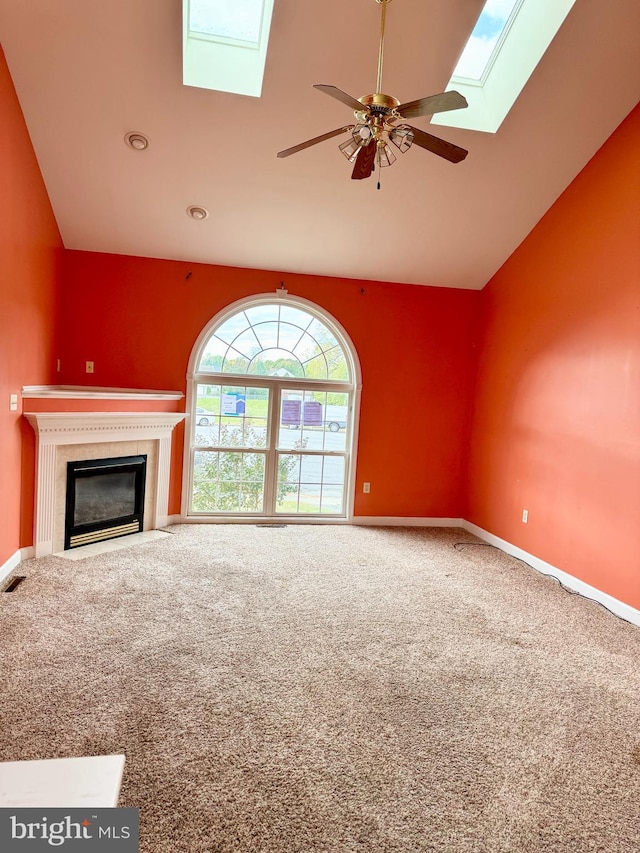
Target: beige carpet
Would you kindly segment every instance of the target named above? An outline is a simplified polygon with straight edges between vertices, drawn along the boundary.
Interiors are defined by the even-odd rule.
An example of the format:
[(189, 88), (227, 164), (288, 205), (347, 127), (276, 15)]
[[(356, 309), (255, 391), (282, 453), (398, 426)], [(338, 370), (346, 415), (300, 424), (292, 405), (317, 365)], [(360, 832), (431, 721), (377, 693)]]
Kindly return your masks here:
[(293, 526), (181, 526), (164, 540), (74, 562), (52, 556), (20, 566), (27, 579), (15, 592), (1, 594), (0, 761), (123, 752), (127, 755), (121, 805), (141, 808), (142, 852), (155, 853), (262, 851), (266, 853), (321, 853), (441, 851), (448, 853), (637, 853), (640, 849), (640, 631), (496, 550), (478, 546), (453, 547), (474, 538), (459, 530)]

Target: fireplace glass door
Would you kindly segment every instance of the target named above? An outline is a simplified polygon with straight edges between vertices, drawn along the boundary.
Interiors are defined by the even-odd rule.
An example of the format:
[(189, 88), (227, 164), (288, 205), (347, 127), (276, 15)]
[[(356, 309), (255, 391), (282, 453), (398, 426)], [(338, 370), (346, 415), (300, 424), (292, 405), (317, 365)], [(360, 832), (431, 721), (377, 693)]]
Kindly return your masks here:
[(94, 542), (139, 532), (143, 529), (144, 499), (146, 468), (146, 455), (70, 462), (67, 466), (67, 495), (65, 525), (65, 550)]

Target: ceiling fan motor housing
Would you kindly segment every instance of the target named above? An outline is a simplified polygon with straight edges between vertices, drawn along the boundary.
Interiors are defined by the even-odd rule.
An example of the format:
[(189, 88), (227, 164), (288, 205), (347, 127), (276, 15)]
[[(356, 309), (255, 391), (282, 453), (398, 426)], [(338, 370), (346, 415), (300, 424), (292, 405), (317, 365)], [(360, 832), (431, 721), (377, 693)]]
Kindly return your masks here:
[(371, 114), (387, 115), (400, 105), (400, 101), (392, 96), (381, 93), (377, 93), (363, 96), (358, 99), (360, 103), (369, 108)]

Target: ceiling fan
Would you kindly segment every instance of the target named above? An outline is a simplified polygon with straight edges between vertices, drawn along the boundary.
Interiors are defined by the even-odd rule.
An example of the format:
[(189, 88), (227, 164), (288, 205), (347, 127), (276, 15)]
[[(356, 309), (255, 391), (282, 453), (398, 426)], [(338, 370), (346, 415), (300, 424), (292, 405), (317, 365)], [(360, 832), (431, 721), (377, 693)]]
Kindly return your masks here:
[(276, 157), (283, 158), (344, 133), (350, 132), (350, 137), (338, 147), (354, 166), (351, 178), (357, 180), (370, 177), (376, 165), (380, 168), (392, 165), (397, 159), (389, 144), (390, 142), (403, 154), (414, 144), (454, 163), (462, 161), (468, 154), (467, 150), (423, 131), (406, 123), (407, 119), (468, 107), (466, 99), (456, 91), (449, 91), (404, 103), (389, 95), (382, 93), (382, 77), (386, 13), (387, 5), (392, 0), (375, 0), (381, 7), (381, 29), (376, 92), (356, 99), (333, 85), (314, 84), (314, 88), (352, 108), (356, 124), (348, 124), (279, 152)]

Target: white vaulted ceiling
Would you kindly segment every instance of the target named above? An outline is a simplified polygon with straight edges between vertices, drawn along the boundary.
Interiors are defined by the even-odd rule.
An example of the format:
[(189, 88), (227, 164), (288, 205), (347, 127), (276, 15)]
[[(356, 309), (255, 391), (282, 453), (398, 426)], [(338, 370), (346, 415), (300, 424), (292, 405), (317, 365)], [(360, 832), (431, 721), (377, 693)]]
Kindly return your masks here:
[[(456, 166), (415, 146), (382, 174), (382, 190), (372, 181), (350, 181), (351, 167), (337, 149), (341, 136), (280, 161), (275, 152), (351, 122), (351, 110), (311, 88), (314, 83), (333, 84), (357, 97), (375, 91), (380, 7), (371, 0), (276, 0), (261, 99), (182, 86), (182, 2), (175, 0), (0, 0), (0, 37), (66, 248), (297, 272), (464, 288), (482, 288), (637, 102), (640, 92), (640, 65), (638, 58), (639, 0), (578, 0), (496, 135), (432, 125), (424, 117), (412, 123), (470, 150), (467, 159)], [(443, 90), (482, 7), (482, 0), (393, 0), (388, 9), (383, 90), (405, 102)], [(123, 143), (126, 131), (146, 133), (152, 144), (146, 152), (134, 152)], [(193, 221), (184, 213), (189, 205), (203, 205), (211, 213), (205, 221)]]

